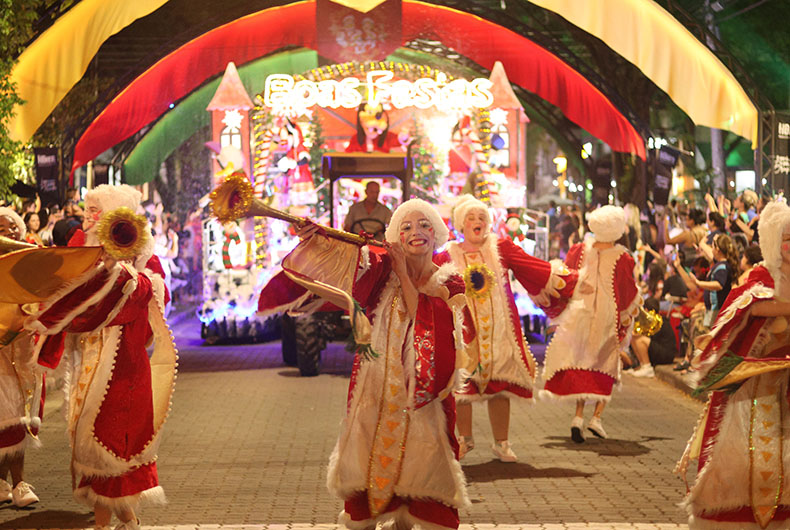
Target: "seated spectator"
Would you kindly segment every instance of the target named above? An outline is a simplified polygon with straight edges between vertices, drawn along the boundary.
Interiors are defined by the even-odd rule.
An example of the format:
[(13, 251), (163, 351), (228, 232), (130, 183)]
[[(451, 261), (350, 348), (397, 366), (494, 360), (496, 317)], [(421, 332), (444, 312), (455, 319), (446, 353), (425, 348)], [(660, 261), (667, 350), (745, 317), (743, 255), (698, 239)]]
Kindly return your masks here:
[(677, 364), (674, 369), (683, 372), (690, 370), (690, 361), (693, 350), (694, 341), (705, 332), (702, 324), (705, 311), (704, 300), (704, 291), (698, 287), (692, 278), (703, 279), (707, 277), (710, 269), (710, 263), (703, 257), (698, 257), (694, 262), (689, 272), (681, 265), (682, 257), (678, 256), (672, 264), (687, 291), (685, 302), (671, 315), (673, 319), (675, 313), (680, 313), (682, 317), (678, 326), (680, 352), (685, 352), (684, 360)]
[[(629, 372), (636, 377), (655, 377), (654, 366), (673, 363), (678, 354), (678, 350), (674, 332), (670, 324), (670, 318), (662, 317), (661, 327), (651, 336), (644, 335), (634, 332), (631, 342), (631, 347), (639, 362), (639, 368)], [(659, 314), (659, 302), (654, 298), (648, 298), (644, 304), (644, 309)]]
[(746, 248), (743, 253), (739, 264), (741, 273), (734, 287), (738, 287), (744, 284), (753, 267), (763, 260), (762, 253), (760, 247), (756, 245), (753, 245)]

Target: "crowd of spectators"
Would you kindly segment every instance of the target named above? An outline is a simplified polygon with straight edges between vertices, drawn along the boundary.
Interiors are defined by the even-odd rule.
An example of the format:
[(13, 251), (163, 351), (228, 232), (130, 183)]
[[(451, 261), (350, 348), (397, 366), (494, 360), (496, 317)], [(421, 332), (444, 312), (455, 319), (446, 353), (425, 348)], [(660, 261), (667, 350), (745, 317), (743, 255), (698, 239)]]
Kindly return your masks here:
[[(177, 303), (183, 300), (194, 300), (200, 293), (200, 268), (199, 254), (200, 232), (199, 219), (196, 228), (192, 219), (188, 220), (184, 228), (174, 215), (165, 211), (161, 203), (146, 205), (144, 213), (150, 222), (155, 245), (155, 254), (159, 257), (166, 272), (168, 285), (170, 287), (173, 303)], [(81, 229), (84, 215), (81, 199), (78, 188), (68, 188), (63, 202), (43, 205), (39, 196), (7, 204), (21, 216), (27, 227), (26, 242), (40, 246), (68, 246), (69, 242), (76, 232)], [(199, 249), (195, 251), (195, 242)]]
[[(723, 195), (715, 198), (707, 194), (702, 204), (673, 200), (666, 206), (655, 206), (649, 202), (641, 209), (631, 203), (624, 206), (627, 230), (620, 242), (632, 252), (637, 263), (637, 274), (645, 301), (644, 310), (661, 316), (661, 325), (656, 324), (650, 335), (634, 333), (629, 352), (623, 352), (623, 365), (638, 377), (653, 377), (655, 365), (676, 363), (674, 368), (684, 373), (691, 371), (691, 362), (697, 340), (708, 332), (730, 290), (744, 281), (750, 269), (762, 260), (758, 240), (758, 227), (761, 211), (770, 199), (768, 195), (760, 197), (752, 190), (745, 190), (731, 201)], [(551, 205), (549, 211), (553, 257), (563, 258), (569, 247), (583, 238), (584, 230), (583, 216), (579, 207), (574, 205), (561, 208)]]

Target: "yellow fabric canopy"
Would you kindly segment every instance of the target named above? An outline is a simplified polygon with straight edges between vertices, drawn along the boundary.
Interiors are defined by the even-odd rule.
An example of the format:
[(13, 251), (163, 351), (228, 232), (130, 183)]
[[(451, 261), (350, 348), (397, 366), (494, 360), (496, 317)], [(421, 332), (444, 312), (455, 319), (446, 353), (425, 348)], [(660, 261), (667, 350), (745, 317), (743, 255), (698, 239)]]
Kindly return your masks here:
[(695, 124), (727, 130), (751, 140), (754, 148), (757, 141), (758, 111), (740, 84), (720, 60), (676, 19), (652, 0), (529, 0), (534, 4), (556, 13), (575, 25), (605, 42), (612, 49), (635, 65), (660, 88), (665, 91), (680, 108), (685, 111)]
[(66, 94), (81, 78), (96, 53), (105, 40), (137, 19), (150, 13), (162, 6), (168, 0), (82, 0), (62, 16), (21, 54), (11, 74), (12, 81), (16, 83), (18, 94), (26, 103), (16, 108), (16, 114), (9, 126), (10, 135), (13, 139), (25, 142), (29, 140), (38, 128)]

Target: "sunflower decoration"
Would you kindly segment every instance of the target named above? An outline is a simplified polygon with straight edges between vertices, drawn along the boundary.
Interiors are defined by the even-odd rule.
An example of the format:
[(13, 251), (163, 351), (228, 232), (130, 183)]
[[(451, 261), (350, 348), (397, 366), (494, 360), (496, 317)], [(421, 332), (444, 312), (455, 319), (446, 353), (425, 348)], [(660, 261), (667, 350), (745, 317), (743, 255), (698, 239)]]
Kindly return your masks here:
[(230, 222), (245, 216), (251, 205), (254, 197), (254, 191), (246, 175), (242, 172), (234, 172), (225, 178), (225, 180), (216, 188), (210, 193), (211, 208), (214, 215), (222, 224)]
[(466, 295), (482, 300), (486, 298), (496, 283), (495, 274), (484, 264), (470, 264), (466, 269), (464, 273), (464, 280), (466, 287)]
[(136, 214), (130, 209), (126, 207), (120, 207), (102, 216), (97, 227), (97, 233), (99, 240), (107, 253), (115, 259), (120, 261), (133, 259), (140, 254), (148, 243), (151, 236), (145, 216)]

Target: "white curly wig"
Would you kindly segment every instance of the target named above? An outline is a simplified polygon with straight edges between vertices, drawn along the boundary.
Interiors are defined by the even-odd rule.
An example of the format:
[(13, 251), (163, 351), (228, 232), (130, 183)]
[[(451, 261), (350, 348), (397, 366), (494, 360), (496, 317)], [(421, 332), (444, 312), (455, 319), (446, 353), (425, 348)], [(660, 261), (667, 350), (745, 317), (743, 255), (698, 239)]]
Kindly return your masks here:
[(389, 224), (386, 229), (385, 236), (386, 241), (393, 244), (399, 240), (399, 227), (405, 216), (414, 211), (419, 211), (424, 214), (434, 229), (435, 241), (435, 248), (440, 247), (446, 243), (449, 237), (449, 231), (446, 225), (437, 211), (430, 203), (420, 199), (411, 199), (401, 204), (394, 212)]
[(462, 232), (464, 220), (467, 214), (473, 210), (481, 210), (487, 213), (487, 226), (490, 230), (492, 223), (492, 219), (490, 211), (487, 205), (470, 194), (465, 194), (460, 197), (453, 207), (452, 212), (452, 220), (454, 228), (460, 232)]
[(761, 212), (758, 227), (760, 248), (763, 256), (763, 263), (770, 273), (777, 287), (781, 279), (780, 267), (782, 263), (781, 248), (783, 233), (790, 230), (790, 208), (784, 199), (771, 201)]
[(625, 214), (623, 208), (611, 205), (604, 205), (589, 214), (588, 219), (588, 224), (590, 229), (594, 236), (595, 240), (602, 243), (615, 242), (621, 238), (625, 231)]
[[(95, 201), (101, 209), (103, 215), (122, 207), (128, 208), (136, 214), (141, 204), (142, 193), (128, 185), (112, 185), (102, 184), (87, 192), (85, 196), (85, 201)], [(135, 267), (139, 270), (143, 270), (154, 252), (154, 241), (152, 237), (149, 237), (144, 247), (134, 262)], [(87, 235), (87, 240), (88, 244), (97, 244), (94, 240), (96, 236), (96, 226)], [(151, 230), (150, 222), (147, 226), (147, 230)]]
[(24, 238), (26, 234), (26, 227), (24, 221), (15, 211), (10, 208), (6, 207), (0, 207), (0, 217), (7, 217), (10, 219), (18, 226), (20, 239)]
[(142, 196), (141, 192), (128, 185), (112, 185), (102, 184), (88, 191), (85, 196), (85, 202), (91, 200), (97, 202), (103, 213), (109, 212), (121, 207), (126, 207), (136, 213), (141, 202)]

